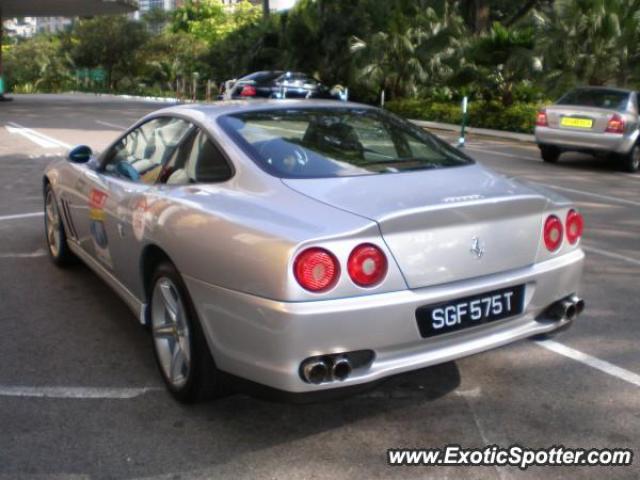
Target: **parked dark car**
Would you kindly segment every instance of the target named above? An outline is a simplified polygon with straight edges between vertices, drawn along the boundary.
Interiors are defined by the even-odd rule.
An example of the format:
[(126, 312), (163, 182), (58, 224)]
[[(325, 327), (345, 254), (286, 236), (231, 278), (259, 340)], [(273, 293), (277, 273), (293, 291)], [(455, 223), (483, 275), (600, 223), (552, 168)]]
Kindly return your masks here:
[(232, 99), (263, 98), (276, 98), (298, 99), (305, 98), (328, 99), (339, 99), (338, 94), (333, 94), (329, 88), (306, 74), (298, 72), (272, 71), (259, 71), (238, 79), (233, 86), (224, 92), (223, 99), (228, 100)]

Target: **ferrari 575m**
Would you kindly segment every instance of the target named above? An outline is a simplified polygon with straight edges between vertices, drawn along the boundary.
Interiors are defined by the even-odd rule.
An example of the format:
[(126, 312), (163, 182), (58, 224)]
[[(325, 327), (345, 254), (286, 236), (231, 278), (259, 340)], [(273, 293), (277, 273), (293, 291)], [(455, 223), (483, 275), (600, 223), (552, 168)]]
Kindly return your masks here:
[(147, 115), (98, 156), (87, 146), (79, 146), (47, 168), (43, 177), (46, 237), (52, 261), (62, 266), (79, 257), (112, 287), (149, 328), (159, 369), (170, 392), (180, 401), (191, 402), (220, 394), (226, 378), (240, 378), (293, 396), (359, 386), (393, 375), (448, 361), (567, 327), (581, 312), (585, 303), (577, 296), (584, 256), (580, 246), (584, 218), (569, 201), (549, 191), (496, 174), (427, 132), (382, 110), (354, 103), (291, 101), (240, 102), (172, 107)]

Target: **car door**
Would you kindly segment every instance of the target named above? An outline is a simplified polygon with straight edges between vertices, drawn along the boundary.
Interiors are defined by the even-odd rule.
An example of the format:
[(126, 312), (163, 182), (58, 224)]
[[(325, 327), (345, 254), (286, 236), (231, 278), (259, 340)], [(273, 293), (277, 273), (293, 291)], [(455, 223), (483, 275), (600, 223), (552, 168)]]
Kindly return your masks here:
[(102, 163), (90, 185), (89, 200), (90, 233), (91, 241), (90, 253), (104, 267), (115, 275), (122, 284), (131, 289), (139, 267), (138, 262), (145, 235), (145, 214), (148, 206), (158, 195), (158, 187), (162, 182), (162, 177), (165, 173), (165, 167), (177, 153), (181, 144), (188, 136), (193, 127), (190, 123), (182, 119), (171, 117), (160, 117), (151, 120), (133, 130), (120, 139), (102, 158)]

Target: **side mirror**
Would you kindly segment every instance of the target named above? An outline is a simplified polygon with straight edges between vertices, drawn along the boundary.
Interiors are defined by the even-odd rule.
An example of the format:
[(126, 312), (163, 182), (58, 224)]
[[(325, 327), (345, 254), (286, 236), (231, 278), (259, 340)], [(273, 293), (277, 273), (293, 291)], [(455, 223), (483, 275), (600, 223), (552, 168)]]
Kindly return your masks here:
[(73, 163), (77, 163), (79, 164), (86, 163), (92, 158), (93, 154), (92, 149), (85, 145), (80, 145), (71, 149), (68, 154), (68, 160)]

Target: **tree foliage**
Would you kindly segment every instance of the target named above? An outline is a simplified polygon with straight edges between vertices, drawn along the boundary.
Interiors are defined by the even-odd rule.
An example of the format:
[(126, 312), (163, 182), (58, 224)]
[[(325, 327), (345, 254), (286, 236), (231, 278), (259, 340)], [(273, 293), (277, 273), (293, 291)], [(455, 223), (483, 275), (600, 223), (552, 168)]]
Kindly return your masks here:
[(176, 93), (181, 85), (208, 78), (219, 83), (261, 69), (302, 70), (331, 86), (339, 84), (349, 87), (353, 99), (375, 102), (383, 90), (389, 99), (426, 98), (436, 101), (457, 100), (463, 95), (505, 107), (520, 102), (534, 103), (544, 96), (554, 96), (577, 84), (640, 86), (640, 0), (425, 0), (299, 0), (294, 9), (262, 18), (261, 6), (245, 0), (230, 8), (218, 0), (188, 0), (171, 16), (155, 10), (138, 23), (122, 16), (77, 20), (70, 33), (38, 37), (9, 47), (7, 73), (16, 82), (53, 89), (72, 82), (74, 69), (101, 67), (107, 70), (111, 89), (149, 88)]
[(103, 67), (107, 73), (107, 84), (115, 90), (122, 78), (134, 76), (138, 73), (140, 65), (137, 54), (140, 48), (148, 40), (148, 33), (143, 24), (130, 20), (124, 16), (103, 16), (79, 21), (74, 27), (70, 54), (77, 66), (86, 68)]

